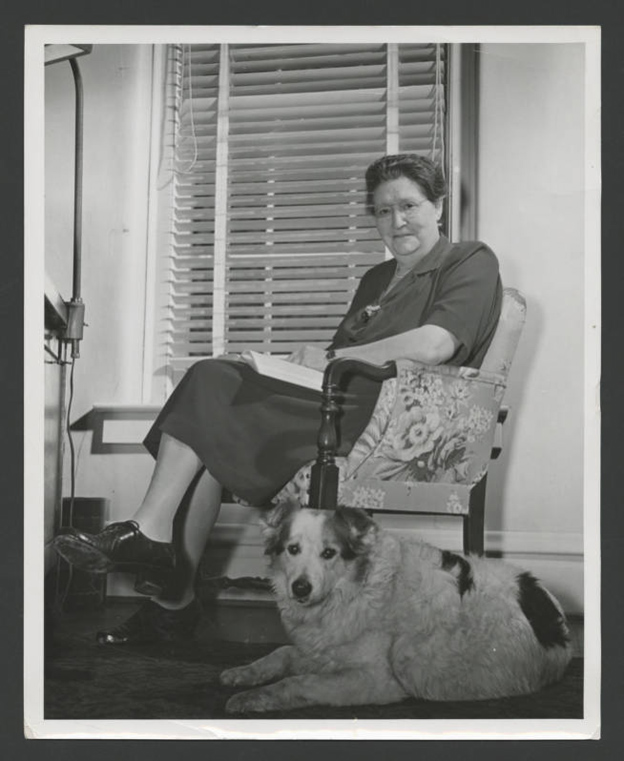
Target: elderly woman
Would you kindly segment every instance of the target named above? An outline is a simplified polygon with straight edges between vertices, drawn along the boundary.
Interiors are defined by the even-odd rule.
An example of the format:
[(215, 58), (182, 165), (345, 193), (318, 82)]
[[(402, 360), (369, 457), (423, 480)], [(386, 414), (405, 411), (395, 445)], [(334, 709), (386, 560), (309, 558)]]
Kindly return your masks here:
[[(55, 538), (56, 549), (66, 560), (84, 570), (103, 572), (129, 570), (137, 573), (136, 590), (151, 596), (126, 623), (97, 635), (98, 642), (111, 644), (190, 637), (201, 615), (193, 581), (208, 535), (218, 515), (223, 487), (253, 504), (265, 505), (302, 466), (314, 458), (319, 421), (319, 392), (259, 375), (246, 364), (231, 358), (203, 360), (191, 367), (169, 398), (144, 442), (157, 461), (146, 495), (130, 520), (112, 524), (95, 536), (75, 531)], [(307, 345), (289, 357), (291, 361), (322, 370), (331, 357), (351, 357), (378, 364), (404, 357), (431, 364), (480, 365), (495, 331), (500, 312), (502, 293), (497, 260), (490, 248), (479, 242), (452, 244), (438, 231), (446, 185), (440, 169), (428, 159), (413, 155), (382, 156), (366, 172), (367, 204), (381, 237), (393, 258), (370, 269), (363, 277), (352, 302), (327, 351)], [(380, 390), (380, 383), (353, 376), (345, 387), (339, 454), (347, 454), (367, 424)]]

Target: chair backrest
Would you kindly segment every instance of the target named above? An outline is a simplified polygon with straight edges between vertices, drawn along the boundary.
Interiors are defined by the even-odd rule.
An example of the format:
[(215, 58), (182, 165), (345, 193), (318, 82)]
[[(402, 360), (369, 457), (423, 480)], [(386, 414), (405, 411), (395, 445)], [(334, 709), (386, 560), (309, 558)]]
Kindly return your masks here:
[(526, 301), (524, 297), (517, 289), (504, 288), (501, 313), (495, 334), (481, 366), (481, 370), (489, 372), (501, 373), (507, 376), (526, 320)]

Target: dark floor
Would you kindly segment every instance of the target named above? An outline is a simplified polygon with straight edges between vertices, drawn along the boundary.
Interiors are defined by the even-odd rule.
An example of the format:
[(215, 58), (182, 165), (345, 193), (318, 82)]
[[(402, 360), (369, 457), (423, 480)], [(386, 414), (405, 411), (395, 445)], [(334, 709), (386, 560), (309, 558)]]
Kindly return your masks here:
[[(218, 684), (218, 675), (223, 669), (249, 662), (270, 651), (284, 640), (274, 606), (268, 603), (247, 607), (221, 605), (217, 608), (206, 606), (196, 641), (190, 645), (167, 645), (104, 647), (95, 644), (93, 634), (98, 628), (119, 622), (135, 609), (136, 603), (109, 601), (105, 607), (97, 610), (54, 615), (47, 646), (44, 694), (44, 719), (192, 719), (225, 718), (224, 705), (234, 690)], [(263, 715), (273, 719), (354, 719), (418, 719), (583, 718), (583, 698), (582, 621), (572, 621), (575, 656), (562, 682), (529, 696), (483, 701), (438, 703), (412, 699), (390, 706), (365, 706), (337, 708), (317, 707)]]

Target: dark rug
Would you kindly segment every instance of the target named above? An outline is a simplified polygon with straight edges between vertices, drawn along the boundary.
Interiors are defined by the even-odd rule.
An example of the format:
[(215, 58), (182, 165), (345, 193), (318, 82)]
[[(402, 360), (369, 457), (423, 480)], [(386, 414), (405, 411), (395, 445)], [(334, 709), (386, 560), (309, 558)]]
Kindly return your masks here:
[[(44, 693), (44, 719), (194, 719), (225, 718), (224, 706), (227, 700), (236, 690), (220, 686), (218, 676), (223, 669), (250, 662), (274, 649), (275, 645), (198, 640), (190, 645), (171, 645), (100, 647), (82, 637), (68, 637), (47, 651)], [(412, 699), (390, 706), (316, 707), (261, 715), (269, 719), (522, 719), (583, 718), (583, 660), (575, 657), (561, 682), (532, 695), (502, 699), (468, 702), (434, 702)]]

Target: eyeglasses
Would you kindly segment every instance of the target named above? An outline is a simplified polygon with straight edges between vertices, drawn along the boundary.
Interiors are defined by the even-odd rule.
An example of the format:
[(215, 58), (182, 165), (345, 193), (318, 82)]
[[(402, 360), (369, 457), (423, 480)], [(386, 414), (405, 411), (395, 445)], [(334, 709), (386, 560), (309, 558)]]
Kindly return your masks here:
[(406, 201), (394, 206), (386, 206), (374, 208), (373, 213), (375, 217), (378, 221), (391, 220), (393, 217), (393, 211), (398, 210), (402, 217), (407, 220), (415, 218), (423, 203), (419, 203)]

